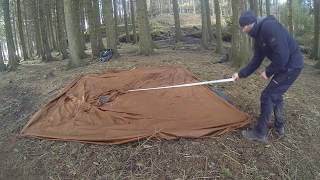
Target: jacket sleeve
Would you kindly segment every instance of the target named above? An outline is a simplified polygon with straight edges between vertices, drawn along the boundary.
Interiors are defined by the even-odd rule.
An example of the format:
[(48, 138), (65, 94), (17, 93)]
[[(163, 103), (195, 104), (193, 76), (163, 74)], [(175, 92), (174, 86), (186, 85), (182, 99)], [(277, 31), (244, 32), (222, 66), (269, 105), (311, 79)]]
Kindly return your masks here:
[(289, 49), (287, 41), (287, 33), (283, 33), (283, 31), (280, 25), (274, 23), (276, 22), (266, 22), (263, 26), (261, 31), (262, 35), (263, 38), (267, 46), (271, 48), (272, 54), (272, 62), (266, 69), (266, 75), (269, 77), (279, 72), (284, 69), (289, 60)]
[(256, 47), (254, 53), (254, 55), (249, 63), (243, 68), (242, 68), (238, 74), (240, 78), (245, 78), (252, 74), (261, 64), (263, 60), (265, 57), (265, 56), (261, 51), (260, 49)]

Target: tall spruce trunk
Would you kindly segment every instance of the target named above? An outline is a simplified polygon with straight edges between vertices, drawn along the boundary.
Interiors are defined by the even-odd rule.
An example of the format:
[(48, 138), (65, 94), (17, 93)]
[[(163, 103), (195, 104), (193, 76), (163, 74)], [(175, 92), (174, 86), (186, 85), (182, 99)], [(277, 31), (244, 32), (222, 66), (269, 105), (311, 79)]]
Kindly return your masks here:
[(181, 30), (180, 23), (179, 10), (179, 6), (177, 0), (172, 0), (173, 11), (174, 15), (175, 29), (175, 41), (177, 42), (181, 40)]
[(56, 35), (54, 29), (53, 15), (54, 14), (53, 9), (55, 6), (55, 1), (51, 0), (48, 1), (47, 23), (48, 21), (48, 31), (49, 35), (48, 33), (51, 43), (51, 47), (55, 50), (59, 49), (57, 48)]
[(79, 16), (80, 12), (80, 8), (79, 1), (77, 0), (64, 0), (64, 10), (65, 16), (66, 28), (68, 40), (68, 44), (70, 53), (70, 57), (68, 65), (69, 69), (70, 68), (81, 66), (85, 64), (84, 60), (82, 59), (85, 55), (83, 49), (81, 45), (80, 32), (81, 27), (80, 26), (80, 18)]
[(16, 49), (16, 57), (19, 64), (20, 61), (20, 47), (18, 42), (19, 42), (18, 38), (17, 22), (16, 18), (17, 14), (16, 4), (15, 4), (16, 2), (11, 0), (10, 2), (9, 0), (10, 5), (12, 8), (11, 7), (12, 17), (11, 15), (12, 23), (12, 32), (14, 41), (14, 45)]
[(94, 58), (99, 56), (99, 51), (97, 43), (97, 38), (94, 15), (93, 8), (92, 0), (87, 0), (83, 2), (86, 4), (84, 4), (86, 12), (88, 18), (87, 21), (89, 26), (88, 27), (90, 40), (92, 55)]
[(16, 49), (14, 44), (12, 31), (10, 14), (9, 5), (9, 0), (3, 0), (2, 2), (2, 6), (3, 10), (5, 27), (6, 38), (8, 53), (8, 60), (9, 58), (8, 66), (9, 70), (14, 70), (17, 68), (18, 64), (18, 62), (16, 54)]
[(268, 17), (270, 14), (270, 0), (266, 0), (266, 13)]
[(262, 16), (263, 16), (263, 4), (262, 0), (259, 0), (258, 4), (259, 2), (259, 15)]
[(40, 33), (40, 26), (39, 21), (40, 23), (39, 16), (39, 11), (38, 0), (33, 0), (31, 1), (30, 2), (31, 10), (33, 10), (31, 14), (33, 21), (33, 25), (35, 33), (35, 42), (37, 53), (36, 53), (39, 58), (43, 53), (42, 50), (42, 45)]
[(237, 67), (239, 66), (239, 58), (240, 42), (239, 44), (240, 38), (240, 32), (238, 23), (239, 13), (240, 0), (233, 0), (232, 3), (232, 41), (230, 58), (231, 60), (232, 66)]
[(40, 32), (38, 36), (40, 37), (41, 44), (40, 48), (41, 50), (39, 56), (43, 61), (45, 57), (45, 51), (43, 47), (44, 47), (43, 41), (45, 41), (45, 43), (48, 43), (48, 40), (47, 39), (43, 40), (42, 35), (43, 37), (42, 33), (42, 29), (45, 29), (41, 26), (45, 26), (45, 23), (42, 22), (41, 17), (43, 20), (44, 16), (43, 18), (44, 15), (39, 13), (42, 12), (40, 3), (44, 3), (40, 0), (36, 0), (37, 4), (36, 3), (37, 9), (38, 22), (39, 28), (39, 32)]
[(196, 0), (193, 0), (193, 4), (192, 2), (193, 6), (193, 14), (196, 14)]
[(115, 18), (113, 15), (112, 1), (108, 0), (104, 0), (104, 11), (106, 23), (107, 41), (107, 47), (108, 49), (112, 49), (113, 53), (113, 57), (117, 58), (119, 55), (117, 48), (117, 45), (118, 39), (116, 35)]
[(6, 70), (6, 64), (5, 66), (4, 61), (3, 52), (2, 45), (0, 42), (0, 72), (2, 72)]
[(114, 36), (116, 36), (116, 40), (117, 44), (119, 44), (119, 40), (118, 36), (119, 38), (118, 25), (118, 11), (117, 0), (113, 0), (113, 11), (114, 17), (115, 31), (116, 35)]
[(221, 28), (222, 30), (221, 21), (221, 14), (220, 9), (219, 0), (214, 0), (214, 4), (216, 20), (216, 52), (220, 54), (221, 52), (222, 54), (222, 33)]
[(104, 45), (102, 39), (101, 29), (100, 16), (100, 12), (98, 0), (92, 0), (93, 6), (94, 17), (95, 27), (97, 28), (95, 28), (97, 35), (97, 42), (98, 48), (99, 50), (103, 50), (104, 49)]
[(120, 3), (121, 5), (121, 0), (115, 0), (117, 1), (117, 7), (118, 21), (118, 25), (122, 23), (122, 19), (123, 20), (120, 6), (118, 6)]
[(68, 54), (67, 49), (68, 46), (66, 34), (65, 13), (64, 15), (64, 4), (63, 0), (56, 0), (56, 12), (57, 30), (57, 38), (58, 50), (62, 55), (62, 59), (64, 59), (68, 58)]
[(320, 38), (319, 39), (320, 33), (320, 4), (320, 0), (314, 0), (314, 31), (313, 48), (311, 56), (313, 59), (320, 60), (319, 44)]
[(130, 42), (129, 32), (128, 28), (128, 24), (127, 11), (126, 4), (126, 0), (122, 0), (122, 4), (124, 16), (125, 31), (126, 35), (126, 42)]
[(288, 29), (289, 27), (289, 33), (290, 31), (293, 35), (293, 16), (292, 12), (293, 8), (292, 0), (288, 0), (288, 27), (289, 25)]
[(211, 22), (211, 14), (210, 9), (209, 0), (205, 0), (206, 16), (207, 20), (208, 34), (209, 41), (212, 41), (213, 39), (213, 34)]
[(21, 11), (21, 5), (20, 0), (17, 0), (17, 14), (18, 28), (20, 40), (20, 44), (22, 49), (23, 59), (26, 60), (28, 59), (28, 55), (26, 47), (24, 34), (23, 29), (23, 21)]
[(25, 30), (24, 28), (25, 35), (26, 33), (25, 39), (27, 43), (26, 44), (27, 51), (28, 53), (28, 57), (32, 57), (33, 56), (34, 48), (32, 44), (32, 31), (30, 27), (30, 19), (29, 21), (30, 13), (29, 2), (23, 1), (23, 10), (24, 8), (23, 14), (24, 20), (24, 24)]
[[(235, 63), (237, 67), (240, 67), (246, 64), (248, 61), (251, 54), (250, 49), (249, 37), (248, 36), (246, 33), (240, 33), (240, 40), (239, 45), (240, 49), (239, 54), (239, 60)], [(242, 11), (246, 9), (245, 4), (245, 0), (240, 0), (240, 7), (239, 5), (240, 11)]]
[(140, 54), (145, 55), (151, 55), (153, 52), (153, 47), (151, 35), (149, 20), (148, 21), (147, 5), (146, 0), (136, 0), (137, 13), (137, 17), (139, 25), (139, 48)]
[(97, 27), (95, 14), (94, 10), (95, 11), (93, 3), (94, 0), (88, 0), (86, 1), (85, 2), (86, 12), (88, 16), (89, 31), (91, 47), (92, 51), (92, 56), (94, 57), (98, 57), (101, 49), (99, 48), (98, 39), (98, 28), (100, 27)]
[(48, 62), (46, 61), (50, 61), (53, 59), (51, 53), (51, 51), (49, 45), (48, 33), (47, 24), (47, 14), (48, 0), (39, 0), (39, 9), (40, 23), (40, 27), (42, 44), (43, 52), (42, 56), (42, 60)]
[(253, 12), (254, 10), (254, 13), (258, 16), (259, 11), (258, 8), (259, 10), (258, 0), (249, 0), (250, 6), (250, 8)]
[(85, 16), (84, 5), (84, 1), (88, 1), (86, 0), (79, 0), (79, 9), (80, 23), (79, 21), (80, 25), (80, 35), (81, 47), (83, 50), (83, 52), (86, 48), (85, 43), (86, 45), (85, 38), (85, 34), (84, 36), (85, 28)]
[(133, 35), (133, 42), (134, 44), (137, 43), (137, 35), (136, 30), (135, 15), (135, 10), (134, 1), (132, 0), (130, 0), (130, 6), (131, 16), (131, 20)]
[(202, 28), (201, 41), (201, 45), (203, 49), (208, 49), (208, 42), (209, 38), (208, 33), (208, 23), (206, 9), (206, 5), (205, 1), (207, 0), (201, 0), (201, 18)]

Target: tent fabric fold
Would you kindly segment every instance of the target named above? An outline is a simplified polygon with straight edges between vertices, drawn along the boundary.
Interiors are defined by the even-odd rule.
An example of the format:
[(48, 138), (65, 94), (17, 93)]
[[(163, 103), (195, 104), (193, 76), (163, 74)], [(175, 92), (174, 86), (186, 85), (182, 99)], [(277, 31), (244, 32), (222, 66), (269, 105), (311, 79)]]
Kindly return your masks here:
[(147, 88), (198, 82), (197, 78), (189, 71), (182, 67), (172, 66), (167, 67), (139, 68), (127, 71), (113, 71), (100, 74), (91, 74), (83, 75), (66, 86), (63, 92), (34, 114), (22, 130), (20, 135), (24, 136), (67, 141), (77, 141), (90, 143), (107, 144), (119, 144), (142, 140), (148, 138), (157, 138), (169, 140), (183, 137), (188, 138), (197, 138), (210, 135), (220, 135), (227, 132), (241, 127), (249, 123), (250, 119), (247, 113), (242, 112), (211, 91), (207, 86), (198, 86), (136, 92), (128, 92), (128, 90), (142, 88)]

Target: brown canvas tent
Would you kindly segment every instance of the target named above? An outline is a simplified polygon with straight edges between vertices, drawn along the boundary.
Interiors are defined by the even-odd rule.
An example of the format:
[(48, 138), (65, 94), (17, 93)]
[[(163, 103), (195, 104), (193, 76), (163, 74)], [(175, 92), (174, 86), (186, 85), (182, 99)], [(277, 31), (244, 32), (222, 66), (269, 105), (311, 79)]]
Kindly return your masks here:
[(20, 134), (23, 136), (27, 136), (60, 140), (79, 141), (91, 143), (102, 143), (117, 144), (140, 140), (150, 137), (160, 138), (169, 140), (181, 137), (196, 138), (208, 135), (219, 135), (226, 132), (243, 126), (247, 124), (249, 120), (249, 115), (240, 111), (214, 93), (206, 86), (195, 86), (191, 87), (135, 92), (126, 92), (131, 89), (154, 87), (180, 84), (198, 82), (195, 76), (184, 68), (180, 67), (158, 67), (156, 68), (140, 68), (128, 71), (109, 72), (102, 74), (91, 74), (82, 76), (75, 80), (65, 88), (63, 92), (33, 115)]

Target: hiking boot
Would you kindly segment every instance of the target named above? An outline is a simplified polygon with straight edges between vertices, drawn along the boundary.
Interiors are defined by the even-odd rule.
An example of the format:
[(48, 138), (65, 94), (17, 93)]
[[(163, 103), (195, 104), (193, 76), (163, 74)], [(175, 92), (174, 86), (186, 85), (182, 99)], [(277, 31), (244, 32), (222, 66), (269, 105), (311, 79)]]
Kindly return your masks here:
[(276, 135), (280, 138), (284, 137), (285, 135), (285, 131), (284, 127), (280, 128), (276, 128), (275, 131)]
[(243, 130), (242, 133), (243, 137), (248, 140), (251, 141), (256, 141), (262, 143), (267, 143), (267, 138), (268, 137), (264, 136), (261, 137), (256, 134), (254, 130)]

